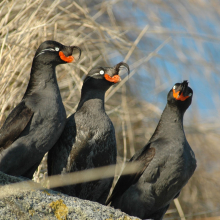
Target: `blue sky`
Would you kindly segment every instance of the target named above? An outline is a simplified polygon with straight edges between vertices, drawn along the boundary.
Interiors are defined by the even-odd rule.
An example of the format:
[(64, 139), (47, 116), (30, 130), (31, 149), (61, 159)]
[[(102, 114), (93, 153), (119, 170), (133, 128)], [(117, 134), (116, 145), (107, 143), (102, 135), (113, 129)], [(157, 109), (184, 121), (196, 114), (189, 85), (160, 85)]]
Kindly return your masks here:
[[(130, 40), (134, 41), (142, 29), (148, 24), (149, 29), (137, 46), (144, 57), (151, 52), (170, 36), (173, 39), (158, 52), (159, 56), (152, 58), (149, 62), (139, 69), (139, 76), (134, 75), (134, 79), (138, 78), (137, 83), (140, 90), (140, 96), (148, 101), (157, 103), (162, 110), (166, 100), (167, 91), (177, 82), (188, 79), (194, 92), (193, 105), (198, 111), (202, 120), (210, 121), (214, 120), (218, 117), (219, 98), (220, 90), (219, 83), (220, 79), (219, 75), (220, 69), (220, 23), (219, 15), (213, 8), (205, 6), (197, 7), (194, 4), (189, 10), (185, 4), (181, 1), (170, 5), (168, 0), (166, 6), (148, 1), (148, 4), (142, 7), (133, 4), (129, 1), (124, 1), (113, 7), (117, 20), (122, 22), (128, 27), (128, 31), (127, 35)], [(159, 77), (162, 85), (167, 85), (160, 92), (155, 94), (154, 91), (157, 86), (155, 82), (155, 77)], [(165, 34), (154, 33), (159, 30), (165, 30)], [(134, 57), (128, 61), (129, 64), (136, 61)], [(133, 27), (136, 28), (136, 31), (130, 31)]]

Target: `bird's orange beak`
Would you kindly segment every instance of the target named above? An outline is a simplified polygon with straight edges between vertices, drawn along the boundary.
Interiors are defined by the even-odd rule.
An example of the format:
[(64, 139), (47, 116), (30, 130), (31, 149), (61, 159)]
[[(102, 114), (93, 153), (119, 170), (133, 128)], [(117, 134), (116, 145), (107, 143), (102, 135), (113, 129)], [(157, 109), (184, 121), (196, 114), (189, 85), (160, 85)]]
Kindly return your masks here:
[(112, 77), (107, 74), (105, 74), (104, 77), (107, 81), (115, 83), (117, 83), (121, 81), (121, 79), (119, 75), (115, 75)]
[(74, 57), (72, 56), (70, 56), (66, 57), (62, 51), (59, 51), (59, 53), (60, 59), (68, 63), (70, 63), (74, 61)]
[(190, 97), (188, 96), (184, 96), (182, 91), (181, 95), (180, 93), (179, 95), (180, 91), (178, 91), (176, 92), (174, 88), (173, 90), (173, 97), (177, 100), (184, 101), (188, 98)]

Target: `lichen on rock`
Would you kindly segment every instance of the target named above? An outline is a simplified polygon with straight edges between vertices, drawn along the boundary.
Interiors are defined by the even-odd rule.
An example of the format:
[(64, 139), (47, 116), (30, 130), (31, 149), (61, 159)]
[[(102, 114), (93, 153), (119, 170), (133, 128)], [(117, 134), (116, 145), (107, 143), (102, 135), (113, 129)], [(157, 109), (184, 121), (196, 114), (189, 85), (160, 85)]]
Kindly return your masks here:
[(62, 199), (58, 199), (60, 200), (54, 201), (53, 202), (49, 204), (53, 210), (55, 215), (58, 220), (66, 220), (68, 213), (68, 208), (65, 204)]

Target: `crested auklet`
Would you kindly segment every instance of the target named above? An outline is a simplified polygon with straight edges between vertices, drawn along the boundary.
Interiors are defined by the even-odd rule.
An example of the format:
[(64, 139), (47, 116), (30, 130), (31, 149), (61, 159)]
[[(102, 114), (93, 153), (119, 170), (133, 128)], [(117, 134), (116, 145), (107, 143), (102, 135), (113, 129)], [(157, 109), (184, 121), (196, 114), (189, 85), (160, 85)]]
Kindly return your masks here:
[(10, 175), (21, 176), (32, 178), (33, 174), (40, 163), (45, 153), (55, 144), (63, 130), (66, 122), (66, 113), (62, 101), (57, 81), (55, 69), (57, 65), (71, 62), (75, 59), (72, 55), (74, 49), (79, 50), (79, 54), (81, 54), (81, 50), (77, 47), (73, 46), (65, 46), (55, 41), (48, 40), (42, 43), (37, 50), (33, 59), (29, 83), (25, 93), (21, 101), (12, 111), (7, 118), (0, 130), (0, 171), (1, 171)]
[(193, 91), (188, 85), (188, 81), (184, 81), (181, 83), (176, 83), (169, 92), (167, 98), (167, 104), (162, 114), (161, 118), (153, 135), (145, 147), (140, 150), (130, 159), (129, 163), (139, 162), (140, 169), (135, 174), (129, 175), (123, 175), (123, 172), (106, 204), (111, 202), (111, 206), (129, 214), (144, 219), (148, 219), (161, 220), (167, 210), (171, 201), (178, 196), (181, 190), (186, 184), (196, 169), (196, 161), (194, 153), (186, 139), (183, 127), (183, 117), (185, 112), (192, 102)]
[[(115, 164), (117, 152), (114, 126), (105, 111), (104, 101), (105, 93), (111, 86), (120, 81), (119, 71), (124, 67), (125, 67), (129, 73), (129, 67), (126, 63), (120, 62), (114, 67), (103, 67), (93, 68), (88, 74), (85, 79), (82, 87), (81, 96), (76, 112), (67, 119), (66, 125), (59, 139), (53, 148), (49, 151), (48, 158), (48, 174), (53, 175), (78, 171)], [(107, 179), (101, 179), (97, 181), (88, 182), (67, 186), (57, 188), (57, 190), (69, 195), (92, 201), (95, 201), (104, 204), (106, 200), (112, 184), (112, 178)]]

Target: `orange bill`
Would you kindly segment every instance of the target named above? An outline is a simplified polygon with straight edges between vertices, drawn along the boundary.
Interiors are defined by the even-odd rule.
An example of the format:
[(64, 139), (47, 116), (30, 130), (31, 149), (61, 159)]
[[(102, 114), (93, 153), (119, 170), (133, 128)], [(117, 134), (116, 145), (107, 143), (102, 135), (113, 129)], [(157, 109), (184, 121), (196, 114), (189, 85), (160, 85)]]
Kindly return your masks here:
[(179, 96), (180, 91), (175, 92), (174, 88), (173, 91), (173, 97), (177, 100), (185, 101), (188, 97), (189, 99), (189, 96), (185, 96), (184, 98), (183, 93), (183, 91)]
[(121, 79), (119, 75), (115, 75), (112, 77), (107, 74), (105, 74), (104, 77), (107, 81), (115, 83), (117, 83), (121, 81)]
[(71, 56), (66, 57), (62, 51), (59, 51), (59, 55), (62, 60), (68, 63), (72, 62), (73, 60), (74, 62), (74, 58), (75, 57)]

